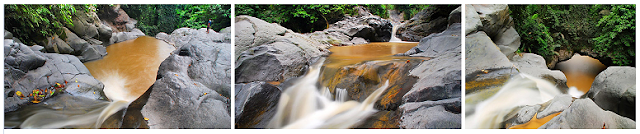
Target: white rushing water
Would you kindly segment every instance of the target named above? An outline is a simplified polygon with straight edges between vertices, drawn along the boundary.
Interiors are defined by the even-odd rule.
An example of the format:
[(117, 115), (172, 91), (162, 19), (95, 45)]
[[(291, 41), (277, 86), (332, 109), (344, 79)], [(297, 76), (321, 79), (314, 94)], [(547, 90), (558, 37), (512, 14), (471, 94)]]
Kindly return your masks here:
[(391, 39), (390, 38), (389, 42), (405, 42), (400, 39), (396, 37), (397, 28), (402, 25), (404, 24), (394, 24), (392, 28), (392, 32)]
[(270, 128), (348, 128), (352, 127), (375, 112), (373, 105), (386, 89), (390, 83), (387, 81), (370, 95), (362, 102), (350, 101), (346, 101), (347, 91), (344, 89), (336, 89), (336, 101), (332, 100), (328, 88), (321, 91), (316, 86), (324, 59), (320, 59), (313, 65), (309, 69), (308, 73), (294, 84), (286, 89), (281, 95), (275, 116), (271, 120), (267, 127)]
[(503, 122), (506, 115), (518, 106), (531, 105), (540, 104), (552, 99), (555, 95), (561, 94), (560, 90), (556, 88), (553, 84), (545, 80), (521, 73), (508, 81), (496, 94), (486, 100), (481, 102), (476, 105), (475, 112), (472, 114), (465, 117), (465, 123), (466, 128), (482, 129), (489, 128), (501, 128), (499, 124)]
[[(124, 99), (126, 95), (122, 92), (127, 90), (125, 89), (126, 79), (122, 78), (116, 73), (110, 77), (106, 77), (109, 79), (101, 80), (105, 86), (104, 90), (106, 96), (112, 100), (111, 102), (86, 103), (68, 102), (55, 102), (58, 103), (64, 103), (62, 104), (54, 104), (38, 107), (33, 110), (24, 111), (34, 115), (29, 116), (20, 124), (20, 128), (96, 128), (100, 128), (101, 126), (107, 118), (120, 110), (125, 108), (134, 100), (129, 99), (129, 100)], [(62, 108), (65, 107), (74, 107), (82, 107), (84, 108)], [(56, 106), (63, 105), (60, 107)]]

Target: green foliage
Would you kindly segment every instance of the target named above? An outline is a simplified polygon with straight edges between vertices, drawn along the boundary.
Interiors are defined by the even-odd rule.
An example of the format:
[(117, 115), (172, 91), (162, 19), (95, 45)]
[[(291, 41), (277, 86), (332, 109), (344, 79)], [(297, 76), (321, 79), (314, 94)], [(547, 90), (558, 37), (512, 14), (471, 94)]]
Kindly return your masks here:
[(595, 5), (594, 8), (609, 8), (610, 12), (602, 17), (598, 22), (596, 26), (602, 30), (598, 32), (598, 37), (592, 38), (595, 42), (595, 46), (594, 50), (601, 54), (606, 54), (612, 57), (613, 63), (617, 65), (631, 65), (635, 58), (635, 5), (611, 5), (607, 6)]
[(208, 19), (212, 19), (213, 23), (212, 29), (218, 31), (224, 28), (229, 26), (231, 17), (230, 9), (230, 5), (209, 4), (207, 5), (181, 5), (182, 7), (177, 9), (177, 13), (180, 19), (184, 23), (181, 23), (180, 27), (201, 28), (206, 28), (207, 26)]
[(555, 49), (561, 45), (555, 42), (550, 33), (550, 28), (543, 23), (544, 16), (537, 13), (541, 10), (542, 6), (538, 5), (530, 5), (523, 8), (519, 8), (511, 9), (521, 13), (513, 15), (521, 19), (522, 20), (515, 21), (516, 28), (518, 32), (521, 37), (521, 46), (518, 51), (525, 52), (530, 52), (538, 54), (545, 58), (547, 60), (551, 59), (554, 54)]
[(397, 7), (394, 9), (400, 12), (404, 12), (404, 19), (407, 20), (409, 19), (419, 12), (425, 9), (426, 9), (432, 5), (411, 4), (407, 4), (409, 5), (398, 5), (394, 6)]
[(174, 30), (181, 27), (187, 27), (195, 29), (206, 28), (207, 26), (208, 19), (212, 19), (213, 23), (212, 30), (217, 31), (230, 26), (230, 5), (209, 4), (197, 5), (181, 4), (183, 5), (123, 5), (121, 8), (125, 10), (129, 15), (131, 17), (138, 20), (136, 27), (148, 35), (154, 35), (161, 32), (170, 33)]
[(396, 9), (410, 16), (405, 18), (407, 18), (428, 7), (430, 5), (402, 5), (380, 4), (365, 4), (361, 5), (353, 4), (319, 4), (297, 5), (244, 5), (240, 4), (235, 5), (236, 15), (248, 15), (273, 23), (277, 23), (283, 26), (298, 32), (311, 32), (326, 29), (331, 24), (343, 19), (344, 15), (356, 16), (358, 11), (354, 8), (357, 6), (362, 6), (369, 10), (373, 14), (385, 18), (389, 18), (388, 10)]
[(18, 38), (28, 44), (33, 44), (37, 40), (41, 40), (54, 34), (62, 32), (61, 28), (65, 25), (73, 25), (72, 16), (76, 11), (76, 7), (73, 5), (64, 4), (44, 5), (36, 5), (22, 4), (16, 5), (12, 4), (10, 5), (5, 5), (5, 29), (13, 33)]
[(242, 5), (235, 5), (236, 15), (248, 15), (273, 23), (277, 23), (298, 32), (312, 32), (316, 30), (321, 30), (327, 28), (329, 24), (336, 22), (342, 19), (344, 14), (355, 14), (354, 9), (355, 5), (342, 4), (328, 5), (313, 4), (307, 5)]
[(612, 64), (621, 65), (633, 65), (635, 60), (635, 5), (510, 5), (511, 15), (514, 19), (515, 27), (521, 37), (521, 46), (518, 51), (535, 53), (541, 55), (549, 62), (557, 49), (563, 49), (572, 52), (578, 52), (584, 50), (592, 50), (598, 54), (612, 59)]

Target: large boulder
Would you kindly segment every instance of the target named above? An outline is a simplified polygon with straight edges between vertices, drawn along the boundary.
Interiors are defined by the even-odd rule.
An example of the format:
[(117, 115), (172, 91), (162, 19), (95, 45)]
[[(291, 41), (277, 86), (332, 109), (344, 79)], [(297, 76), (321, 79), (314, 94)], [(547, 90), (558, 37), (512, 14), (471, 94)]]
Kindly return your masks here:
[(461, 98), (452, 98), (450, 99), (446, 99), (434, 101), (415, 102), (403, 104), (400, 108), (402, 115), (400, 123), (400, 128), (419, 129), (426, 129), (461, 128), (461, 115), (460, 111), (461, 107)]
[(509, 27), (508, 29), (502, 32), (498, 33), (495, 38), (495, 44), (499, 47), (501, 52), (509, 58), (510, 58), (514, 56), (516, 51), (520, 46), (520, 37), (514, 27)]
[(482, 72), (482, 70), (500, 69), (507, 68), (511, 68), (514, 66), (505, 55), (501, 53), (499, 49), (487, 35), (484, 31), (480, 31), (466, 36), (465, 43), (465, 76), (468, 76), (473, 73)]
[[(66, 86), (65, 92), (77, 97), (83, 97), (95, 100), (108, 100), (103, 92), (104, 85), (99, 81), (92, 77), (88, 69), (75, 56), (52, 53), (43, 53), (39, 51), (33, 51), (27, 46), (9, 39), (5, 39), (5, 62), (4, 71), (5, 95), (4, 106), (5, 112), (15, 111), (25, 105), (29, 105), (34, 98), (32, 97), (21, 97), (16, 94), (18, 91), (26, 96), (37, 89), (46, 89), (50, 88), (58, 83)], [(56, 95), (48, 95), (42, 98), (46, 102), (48, 98)]]
[(353, 17), (347, 16), (342, 20), (330, 25), (328, 29), (322, 30), (329, 33), (336, 32), (344, 34), (352, 38), (357, 37), (363, 38), (369, 42), (388, 42), (391, 38), (391, 34), (393, 26), (392, 27), (391, 21), (382, 18), (378, 16), (372, 15), (365, 15), (367, 16)]
[(506, 30), (506, 28), (508, 28), (514, 25), (512, 19), (509, 15), (509, 9), (507, 5), (505, 4), (472, 4), (472, 5), (478, 14), (483, 26), (483, 30), (487, 35), (493, 39), (499, 34)]
[(54, 53), (67, 54), (72, 54), (74, 51), (74, 49), (68, 44), (57, 35), (53, 35), (52, 37), (48, 37), (47, 39), (47, 43), (45, 44), (44, 45), (46, 52)]
[(616, 113), (622, 116), (635, 120), (636, 106), (635, 97), (636, 99), (636, 78), (635, 67), (623, 67), (611, 66), (596, 76), (590, 90), (586, 93), (586, 97), (591, 99), (600, 107), (605, 110), (608, 110)]
[(368, 43), (367, 41), (362, 38), (358, 37), (351, 37), (339, 31), (331, 31), (328, 30), (324, 31), (317, 31), (310, 34), (309, 33), (309, 37), (320, 42), (324, 44), (330, 44), (336, 46), (346, 46), (364, 44)]
[(140, 36), (145, 36), (145, 34), (140, 30), (136, 28), (136, 29), (131, 30), (131, 32), (124, 32), (112, 33), (112, 35), (109, 43), (108, 43), (109, 45), (112, 44), (121, 42), (129, 40), (138, 38)]
[(483, 26), (477, 11), (475, 9), (471, 4), (466, 4), (465, 7), (465, 35), (468, 35), (473, 32), (477, 31), (481, 31)]
[(517, 125), (524, 124), (530, 121), (535, 117), (537, 119), (541, 119), (556, 113), (561, 112), (568, 108), (573, 102), (574, 98), (567, 94), (559, 94), (561, 95), (556, 95), (553, 99), (541, 104), (521, 106), (516, 108), (512, 110), (512, 112), (505, 117), (505, 122), (500, 126), (505, 126), (505, 128), (509, 128)]
[(450, 15), (454, 9), (447, 6), (431, 6), (419, 12), (397, 29), (396, 36), (397, 37), (404, 41), (410, 41), (415, 42), (419, 41), (423, 38), (433, 33), (439, 33), (443, 31), (447, 28), (448, 24), (456, 22), (448, 22)]
[(227, 77), (229, 73), (229, 63), (218, 58), (229, 58), (228, 54), (230, 50), (227, 43), (219, 44), (209, 44), (203, 43), (197, 40), (193, 40), (176, 50), (166, 59), (161, 63), (158, 73), (158, 79), (149, 90), (152, 90), (149, 95), (147, 102), (141, 109), (141, 114), (149, 119), (148, 124), (150, 128), (230, 128), (230, 111), (229, 90), (230, 79)]
[(206, 28), (195, 29), (187, 28), (180, 28), (175, 30), (169, 35), (165, 33), (157, 33), (156, 38), (164, 41), (178, 48), (185, 44), (187, 44), (192, 41), (197, 41), (202, 42), (207, 44), (224, 43), (230, 43), (230, 34), (222, 33), (218, 33), (214, 31), (210, 30), (208, 34), (206, 31)]
[(549, 121), (539, 128), (554, 129), (561, 129), (559, 128), (568, 129), (572, 128), (575, 129), (589, 129), (612, 128), (614, 129), (619, 128), (629, 128), (634, 129), (636, 125), (635, 121), (625, 117), (620, 116), (610, 111), (606, 111), (602, 109), (597, 105), (590, 99), (586, 98), (587, 99), (578, 99), (573, 102), (569, 107), (560, 114)]
[(547, 68), (545, 60), (542, 56), (531, 53), (522, 53), (513, 57), (512, 58), (512, 62), (514, 66), (518, 69), (520, 73), (528, 74), (536, 77), (545, 79), (551, 82), (559, 89), (566, 93), (566, 91), (568, 88), (566, 84), (567, 79), (563, 72), (556, 70), (551, 70)]
[[(436, 34), (432, 34), (422, 39), (418, 45), (401, 55), (420, 57), (430, 57), (431, 59), (423, 61), (409, 72), (409, 75), (417, 77), (418, 79), (409, 91), (402, 96), (403, 103), (399, 109), (402, 117), (399, 126), (402, 128), (461, 128), (461, 76), (461, 69), (459, 65), (461, 64), (461, 46), (460, 37), (461, 23), (453, 23), (445, 31)], [(423, 116), (428, 114), (428, 118)]]
[(302, 75), (306, 68), (320, 56), (328, 54), (327, 46), (303, 35), (295, 33), (276, 24), (272, 24), (250, 16), (238, 16), (236, 19), (236, 72), (236, 83), (245, 83), (257, 81), (277, 81), (282, 82), (288, 78), (295, 77)]
[(79, 10), (73, 15), (72, 20), (73, 21), (72, 25), (68, 25), (69, 29), (81, 37), (90, 37), (88, 38), (96, 37), (98, 34), (98, 29), (97, 25), (101, 24), (100, 23), (100, 22), (95, 20), (100, 20), (96, 17), (98, 17), (95, 13), (95, 12), (88, 13), (83, 10)]
[(277, 87), (272, 85), (265, 82), (251, 82), (253, 83), (241, 84), (236, 84), (235, 87), (235, 120), (236, 128), (266, 128), (269, 122), (276, 112), (276, 107), (279, 101), (280, 97), (281, 90)]

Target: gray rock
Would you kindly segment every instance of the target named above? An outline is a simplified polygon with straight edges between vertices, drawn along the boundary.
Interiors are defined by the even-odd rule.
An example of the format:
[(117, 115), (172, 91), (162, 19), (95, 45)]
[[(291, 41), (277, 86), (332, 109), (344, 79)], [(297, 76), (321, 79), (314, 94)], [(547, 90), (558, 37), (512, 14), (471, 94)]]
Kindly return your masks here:
[(460, 111), (455, 112), (455, 110), (451, 110), (457, 108), (459, 111), (461, 103), (460, 98), (453, 98), (449, 99), (434, 101), (429, 101), (413, 103), (406, 103), (400, 106), (399, 110), (402, 111), (402, 115), (400, 123), (401, 128), (415, 128), (419, 129), (432, 128), (461, 128), (461, 118)]
[[(448, 29), (441, 33), (431, 35), (422, 39), (418, 46), (412, 49), (420, 52), (410, 56), (415, 56), (434, 57), (432, 59), (425, 61), (410, 71), (410, 75), (415, 76), (419, 78), (413, 88), (403, 96), (403, 102), (418, 102), (428, 100), (437, 100), (449, 98), (460, 97), (461, 81), (460, 75), (461, 71), (460, 65), (461, 63), (460, 23), (455, 23)], [(404, 54), (411, 54), (411, 49), (410, 51)]]
[(347, 16), (344, 20), (342, 20), (330, 25), (328, 29), (322, 30), (328, 32), (333, 31), (343, 33), (347, 35), (352, 38), (355, 37), (359, 37), (371, 42), (388, 42), (391, 38), (392, 25), (389, 20), (383, 19), (378, 16), (372, 15), (364, 15), (366, 16), (354, 17)]
[(590, 98), (599, 106), (603, 109), (611, 111), (616, 113), (622, 116), (635, 120), (636, 106), (635, 97), (636, 99), (636, 90), (635, 67), (626, 67), (610, 66), (599, 74), (595, 78), (590, 90), (586, 93), (586, 97)]
[(509, 10), (507, 5), (505, 4), (472, 4), (473, 8), (474, 7), (478, 14), (481, 22), (482, 22), (483, 28), (482, 30), (486, 32), (487, 35), (493, 39), (497, 39), (495, 37), (506, 30), (507, 29), (503, 29), (506, 28), (514, 25), (513, 24), (511, 17), (509, 15)]
[(247, 16), (238, 16), (236, 19), (236, 52), (237, 56), (235, 73), (236, 83), (244, 83), (256, 81), (283, 81), (291, 77), (296, 77), (302, 75), (304, 70), (314, 61), (316, 57), (329, 54), (326, 45), (316, 41), (306, 36), (291, 31), (275, 24), (271, 24), (253, 17)]
[(32, 51), (36, 51), (45, 52), (45, 48), (42, 46), (38, 45), (34, 45), (30, 47), (32, 50)]
[[(343, 33), (335, 31), (327, 32), (329, 31), (317, 31), (309, 35), (309, 37), (315, 40), (324, 44), (329, 44), (337, 46), (348, 46), (353, 45), (355, 44), (351, 41), (352, 39), (351, 37)], [(367, 41), (362, 38), (356, 37), (354, 37), (354, 39), (357, 38), (364, 40), (365, 43)], [(358, 40), (359, 43), (362, 41)]]
[(522, 106), (515, 109), (512, 113), (508, 114), (505, 118), (506, 119), (504, 123), (507, 127), (523, 124), (528, 122), (537, 114), (535, 118), (540, 119), (556, 113), (561, 112), (568, 108), (572, 103), (573, 99), (570, 95), (566, 94), (561, 94), (554, 97), (554, 98), (542, 104)]
[(436, 57), (444, 53), (456, 50), (456, 49), (460, 49), (461, 45), (460, 38), (461, 38), (460, 31), (461, 27), (460, 23), (454, 23), (444, 31), (440, 33), (430, 35), (426, 37), (421, 39), (418, 45), (407, 52), (400, 55), (413, 56), (432, 57)]
[(499, 47), (501, 52), (507, 56), (509, 58), (514, 56), (515, 55), (515, 51), (520, 47), (520, 37), (514, 27), (509, 27), (508, 29), (503, 32), (497, 34), (495, 38), (496, 39), (495, 44)]
[(635, 121), (625, 117), (620, 116), (612, 112), (603, 110), (590, 99), (586, 98), (587, 99), (578, 99), (573, 102), (569, 107), (560, 114), (549, 121), (540, 127), (539, 128), (553, 129), (557, 129), (561, 128), (566, 129), (572, 128), (573, 129), (584, 129), (617, 128), (635, 128)]
[(463, 6), (459, 6), (459, 7), (455, 9), (449, 14), (448, 21), (448, 25), (450, 26), (452, 24), (457, 23), (461, 23), (461, 18), (462, 20), (461, 13), (461, 9), (462, 11), (461, 7)]
[(423, 38), (433, 33), (439, 33), (443, 31), (447, 28), (448, 22), (448, 16), (440, 16), (436, 15), (441, 13), (438, 12), (444, 12), (448, 15), (451, 13), (451, 10), (445, 11), (445, 10), (435, 6), (423, 10), (419, 12), (397, 29), (396, 36), (397, 37), (404, 41), (418, 41)]
[(538, 55), (531, 53), (521, 53), (521, 55), (513, 55), (512, 60), (513, 65), (517, 67), (517, 68), (521, 73), (525, 73), (536, 77), (545, 79), (553, 83), (557, 87), (565, 93), (568, 88), (566, 84), (567, 79), (565, 75), (561, 71), (557, 70), (549, 70), (546, 65), (546, 62), (544, 58)]
[(63, 28), (64, 31), (67, 38), (65, 40), (73, 50), (73, 52), (69, 54), (77, 55), (81, 55), (82, 51), (88, 46), (91, 45), (90, 43), (79, 37), (77, 35), (66, 28)]
[(482, 28), (483, 26), (477, 11), (475, 10), (474, 6), (470, 4), (466, 4), (465, 7), (465, 35), (468, 35), (473, 32), (482, 30)]
[(90, 45), (86, 47), (84, 47), (86, 48), (82, 51), (81, 56), (78, 56), (79, 60), (84, 63), (85, 62), (87, 62), (101, 59), (105, 56), (107, 55), (106, 49), (104, 46), (100, 45)]
[(47, 43), (43, 46), (45, 46), (45, 50), (47, 50), (47, 52), (55, 53), (68, 54), (72, 54), (74, 51), (74, 49), (56, 35), (55, 35), (51, 37), (47, 37)]
[(513, 65), (506, 56), (499, 51), (499, 49), (492, 41), (483, 31), (479, 31), (479, 32), (468, 35), (465, 38), (465, 77), (475, 72), (479, 72), (482, 70), (498, 69), (505, 68), (512, 68)]
[(99, 38), (98, 39), (104, 43), (100, 45), (103, 45), (108, 46), (110, 42), (110, 41), (113, 31), (109, 26), (103, 24), (98, 27)]
[(235, 51), (236, 59), (241, 55), (239, 54), (250, 48), (264, 44), (270, 41), (274, 40), (278, 37), (284, 35), (287, 31), (285, 28), (274, 23), (269, 23), (263, 20), (254, 17), (243, 15), (239, 15), (241, 16), (236, 16), (235, 24)]
[(6, 30), (4, 30), (4, 39), (12, 39), (13, 38), (13, 34)]
[(236, 94), (235, 95), (236, 102), (235, 103), (235, 121), (236, 127), (241, 128), (266, 128), (271, 118), (275, 115), (277, 106), (281, 92), (280, 89), (270, 84), (263, 82), (251, 82), (253, 83), (241, 84), (236, 84), (235, 87)]
[(109, 44), (112, 44), (121, 42), (129, 40), (135, 39), (140, 36), (145, 36), (145, 34), (140, 30), (135, 28), (130, 31), (132, 32), (123, 32), (113, 33), (111, 38), (109, 42)]
[[(214, 45), (201, 43), (195, 41), (184, 45), (161, 63), (158, 73), (158, 79), (150, 89), (151, 91), (147, 102), (142, 108), (141, 112), (143, 116), (149, 118), (148, 125), (151, 128), (230, 128), (230, 103), (229, 99), (217, 91), (227, 92), (227, 97), (230, 88), (224, 86), (230, 84), (229, 80), (219, 80), (211, 78), (213, 77), (224, 77), (225, 73), (231, 73), (227, 71), (219, 72), (213, 68), (219, 67), (216, 61), (220, 57), (220, 51), (231, 51), (229, 50), (222, 50), (215, 46), (230, 45), (226, 44)], [(217, 85), (218, 82), (223, 84)]]
[(553, 99), (543, 104), (541, 109), (538, 113), (536, 117), (537, 118), (542, 118), (558, 112), (562, 112), (563, 111), (569, 107), (573, 101), (573, 97), (572, 99), (571, 95), (565, 94), (562, 94), (555, 96)]
[[(73, 31), (81, 37), (87, 36), (88, 37), (96, 37), (98, 34), (98, 29), (95, 23), (94, 25), (95, 20), (100, 20), (96, 17), (98, 16), (88, 15), (85, 11), (81, 10), (78, 10), (72, 19), (73, 21), (73, 25), (68, 25), (69, 29)], [(96, 18), (91, 18), (94, 17)], [(100, 22), (95, 22), (98, 23)]]
[(184, 28), (180, 28), (175, 30), (169, 35), (165, 33), (157, 33), (156, 38), (164, 41), (178, 48), (193, 41), (201, 42), (206, 44), (229, 43), (230, 43), (230, 37), (229, 39), (230, 34), (220, 33), (216, 33), (215, 31), (211, 31), (211, 29), (209, 33), (206, 32), (206, 28), (196, 29)]

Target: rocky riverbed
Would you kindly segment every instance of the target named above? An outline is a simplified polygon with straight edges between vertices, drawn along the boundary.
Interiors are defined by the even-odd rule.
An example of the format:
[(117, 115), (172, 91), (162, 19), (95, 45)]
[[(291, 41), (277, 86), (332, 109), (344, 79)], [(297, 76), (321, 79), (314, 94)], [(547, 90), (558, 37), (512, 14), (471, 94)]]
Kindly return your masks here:
[[(461, 65), (460, 19), (447, 19), (450, 21), (443, 32), (430, 35), (421, 39), (419, 45), (404, 53), (398, 54), (399, 59), (387, 61), (368, 61), (334, 69), (330, 72), (341, 72), (334, 74), (323, 74), (319, 84), (328, 88), (332, 94), (336, 94), (335, 88), (347, 88), (347, 100), (362, 101), (385, 81), (389, 79), (389, 87), (375, 103), (374, 108), (378, 111), (358, 125), (350, 128), (461, 128), (461, 92), (460, 63)], [(276, 109), (282, 92), (297, 81), (318, 58), (330, 55), (328, 47), (358, 44), (380, 41), (388, 41), (391, 35), (390, 21), (368, 14), (361, 16), (347, 17), (342, 21), (332, 24), (328, 29), (304, 35), (296, 33), (277, 24), (271, 23), (249, 16), (236, 16), (236, 69), (235, 98), (236, 128), (265, 128), (276, 113)], [(459, 17), (461, 13), (459, 8), (447, 14)]]
[[(57, 109), (65, 111), (82, 110), (93, 110), (113, 101), (104, 94), (105, 85), (93, 77), (83, 63), (98, 60), (107, 55), (106, 49), (109, 45), (134, 39), (145, 35), (135, 27), (136, 20), (132, 19), (118, 6), (111, 6), (112, 10), (98, 14), (91, 12), (77, 11), (88, 16), (74, 17), (74, 27), (63, 28), (65, 35), (55, 35), (35, 45), (26, 45), (6, 31), (4, 36), (5, 60), (5, 100), (5, 128), (28, 128), (39, 124), (21, 125), (24, 120), (35, 114), (34, 119), (47, 118), (28, 109)], [(159, 33), (155, 38), (169, 44), (176, 49), (160, 64), (156, 81), (143, 95), (124, 108), (105, 118), (104, 122), (98, 122), (76, 125), (64, 125), (53, 128), (230, 128), (230, 91), (231, 59), (230, 28), (219, 32), (211, 31), (207, 33), (206, 28), (198, 29), (180, 28), (169, 34)], [(73, 113), (62, 113), (58, 115), (52, 114), (46, 116), (58, 117), (69, 116), (65, 118), (70, 119), (84, 117), (82, 113), (75, 117)], [(75, 101), (91, 102), (93, 103), (80, 103)]]
[[(541, 56), (530, 53), (519, 53), (515, 52), (520, 45), (518, 33), (514, 29), (512, 20), (509, 16), (509, 10), (507, 5), (466, 5), (465, 49), (466, 105), (465, 110), (466, 116), (466, 128), (508, 128), (530, 123), (530, 121), (549, 117), (550, 121), (525, 127), (529, 128), (635, 128), (635, 110), (635, 67), (619, 67), (611, 66), (597, 76), (588, 93), (582, 96), (573, 97), (567, 94), (566, 77), (561, 71), (548, 69), (548, 64)], [(544, 87), (537, 84), (530, 87), (535, 91), (545, 92), (554, 89), (557, 93), (550, 97), (540, 96), (549, 99), (536, 100), (540, 103), (527, 104), (510, 107), (504, 107), (506, 114), (497, 114), (495, 122), (482, 122), (472, 117), (483, 116), (495, 116), (493, 115), (476, 115), (490, 108), (479, 105), (493, 96), (511, 89), (502, 88), (515, 79), (525, 74), (541, 79), (545, 83), (549, 83), (551, 87)], [(516, 87), (528, 87), (525, 85), (516, 85)], [(618, 79), (623, 77), (628, 79)], [(531, 98), (525, 97), (520, 99)]]

